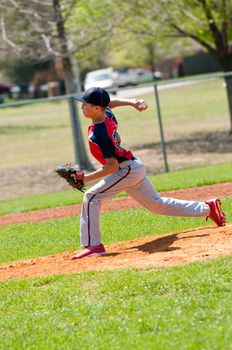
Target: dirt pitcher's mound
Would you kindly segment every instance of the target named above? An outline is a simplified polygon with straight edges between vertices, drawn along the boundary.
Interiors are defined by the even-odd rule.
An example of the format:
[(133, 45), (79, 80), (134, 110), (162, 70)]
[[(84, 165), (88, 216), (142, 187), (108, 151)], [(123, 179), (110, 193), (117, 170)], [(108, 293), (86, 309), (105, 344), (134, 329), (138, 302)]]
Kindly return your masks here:
[(232, 224), (222, 227), (210, 227), (178, 232), (160, 236), (151, 236), (106, 246), (107, 256), (91, 257), (79, 260), (69, 260), (74, 252), (69, 252), (25, 261), (17, 262), (7, 265), (0, 266), (0, 280), (16, 278), (36, 277), (56, 274), (80, 272), (94, 270), (110, 270), (122, 268), (142, 268), (167, 267), (197, 261), (216, 258), (232, 254)]

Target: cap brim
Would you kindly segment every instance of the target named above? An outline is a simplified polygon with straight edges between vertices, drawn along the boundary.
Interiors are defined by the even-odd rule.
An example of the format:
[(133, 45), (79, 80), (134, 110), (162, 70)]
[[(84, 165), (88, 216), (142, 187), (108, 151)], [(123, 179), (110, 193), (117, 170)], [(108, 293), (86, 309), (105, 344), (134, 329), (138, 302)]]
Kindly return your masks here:
[(83, 99), (83, 94), (82, 93), (78, 93), (73, 96), (76, 100), (83, 102), (85, 102), (84, 97)]

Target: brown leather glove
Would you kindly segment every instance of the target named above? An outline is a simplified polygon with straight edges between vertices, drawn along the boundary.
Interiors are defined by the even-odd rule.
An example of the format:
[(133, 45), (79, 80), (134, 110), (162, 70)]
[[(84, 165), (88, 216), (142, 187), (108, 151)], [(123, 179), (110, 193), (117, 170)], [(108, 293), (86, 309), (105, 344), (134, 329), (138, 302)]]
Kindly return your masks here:
[(71, 186), (75, 189), (80, 190), (78, 191), (84, 192), (85, 188), (84, 187), (84, 180), (83, 182), (84, 176), (84, 172), (83, 172), (77, 168), (77, 167), (70, 164), (65, 164), (67, 165), (62, 165), (58, 166), (55, 170), (59, 176), (65, 179), (68, 183)]

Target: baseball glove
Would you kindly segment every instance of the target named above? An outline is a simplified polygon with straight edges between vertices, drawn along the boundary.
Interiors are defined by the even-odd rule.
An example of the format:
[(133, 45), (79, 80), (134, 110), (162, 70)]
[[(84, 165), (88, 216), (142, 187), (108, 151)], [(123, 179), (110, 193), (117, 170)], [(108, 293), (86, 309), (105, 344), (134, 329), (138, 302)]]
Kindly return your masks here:
[(58, 166), (55, 170), (59, 176), (65, 179), (68, 183), (71, 186), (75, 189), (80, 190), (78, 191), (84, 192), (85, 188), (84, 187), (84, 183), (83, 181), (84, 177), (84, 173), (77, 168), (78, 167), (73, 166), (70, 164), (65, 164), (67, 165), (62, 165)]

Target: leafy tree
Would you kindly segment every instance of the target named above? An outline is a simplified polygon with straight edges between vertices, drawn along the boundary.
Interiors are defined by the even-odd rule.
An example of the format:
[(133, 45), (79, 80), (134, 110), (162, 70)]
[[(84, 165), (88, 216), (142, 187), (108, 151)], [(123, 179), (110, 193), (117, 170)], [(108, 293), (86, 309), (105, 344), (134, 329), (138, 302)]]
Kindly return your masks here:
[[(74, 71), (72, 57), (85, 48), (97, 42), (106, 41), (109, 37), (114, 27), (120, 23), (120, 13), (110, 0), (102, 0), (100, 4), (98, 0), (89, 0), (88, 2), (84, 0), (32, 0), (29, 2), (26, 0), (1, 0), (0, 7), (0, 14), (1, 40), (0, 45), (1, 51), (6, 57), (11, 53), (21, 56), (33, 57), (37, 56), (39, 60), (51, 58), (62, 62), (65, 80), (66, 92), (70, 94), (76, 92)], [(78, 137), (81, 150), (81, 163), (87, 168), (91, 169), (91, 165), (87, 160), (83, 139), (80, 129), (80, 125), (78, 125), (79, 135)]]
[[(225, 73), (232, 72), (232, 0), (128, 0), (124, 0), (131, 6), (132, 16), (128, 20), (133, 30), (146, 36), (152, 37), (156, 40), (159, 38), (160, 42), (166, 38), (188, 38), (198, 43), (207, 51), (216, 57)], [(225, 78), (231, 122), (231, 134), (232, 132), (232, 77), (228, 75)]]
[(6, 57), (11, 53), (21, 56), (36, 58), (39, 60), (46, 60), (51, 59), (62, 62), (65, 76), (66, 89), (67, 93), (75, 92), (73, 65), (72, 57), (77, 56), (85, 49), (97, 43), (106, 43), (112, 32), (113, 28), (117, 26), (120, 22), (120, 13), (110, 0), (104, 0), (100, 3), (96, 0), (89, 0), (88, 2), (83, 0), (32, 0), (29, 2), (26, 0), (1, 0), (0, 8), (1, 32), (0, 48), (3, 54), (5, 53)]
[[(170, 10), (168, 14), (165, 14), (165, 11), (168, 7), (165, 0), (160, 2), (163, 3), (163, 9), (162, 18), (165, 23), (169, 24), (170, 32), (172, 32), (178, 36), (191, 38), (200, 44), (209, 52), (217, 58), (224, 72), (232, 72), (232, 48), (231, 44), (232, 36), (232, 1), (224, 0), (197, 0), (193, 1), (186, 0), (182, 1), (178, 1), (175, 5), (173, 14)], [(232, 76), (226, 76), (225, 80), (231, 120), (231, 128), (230, 132), (232, 133)]]

